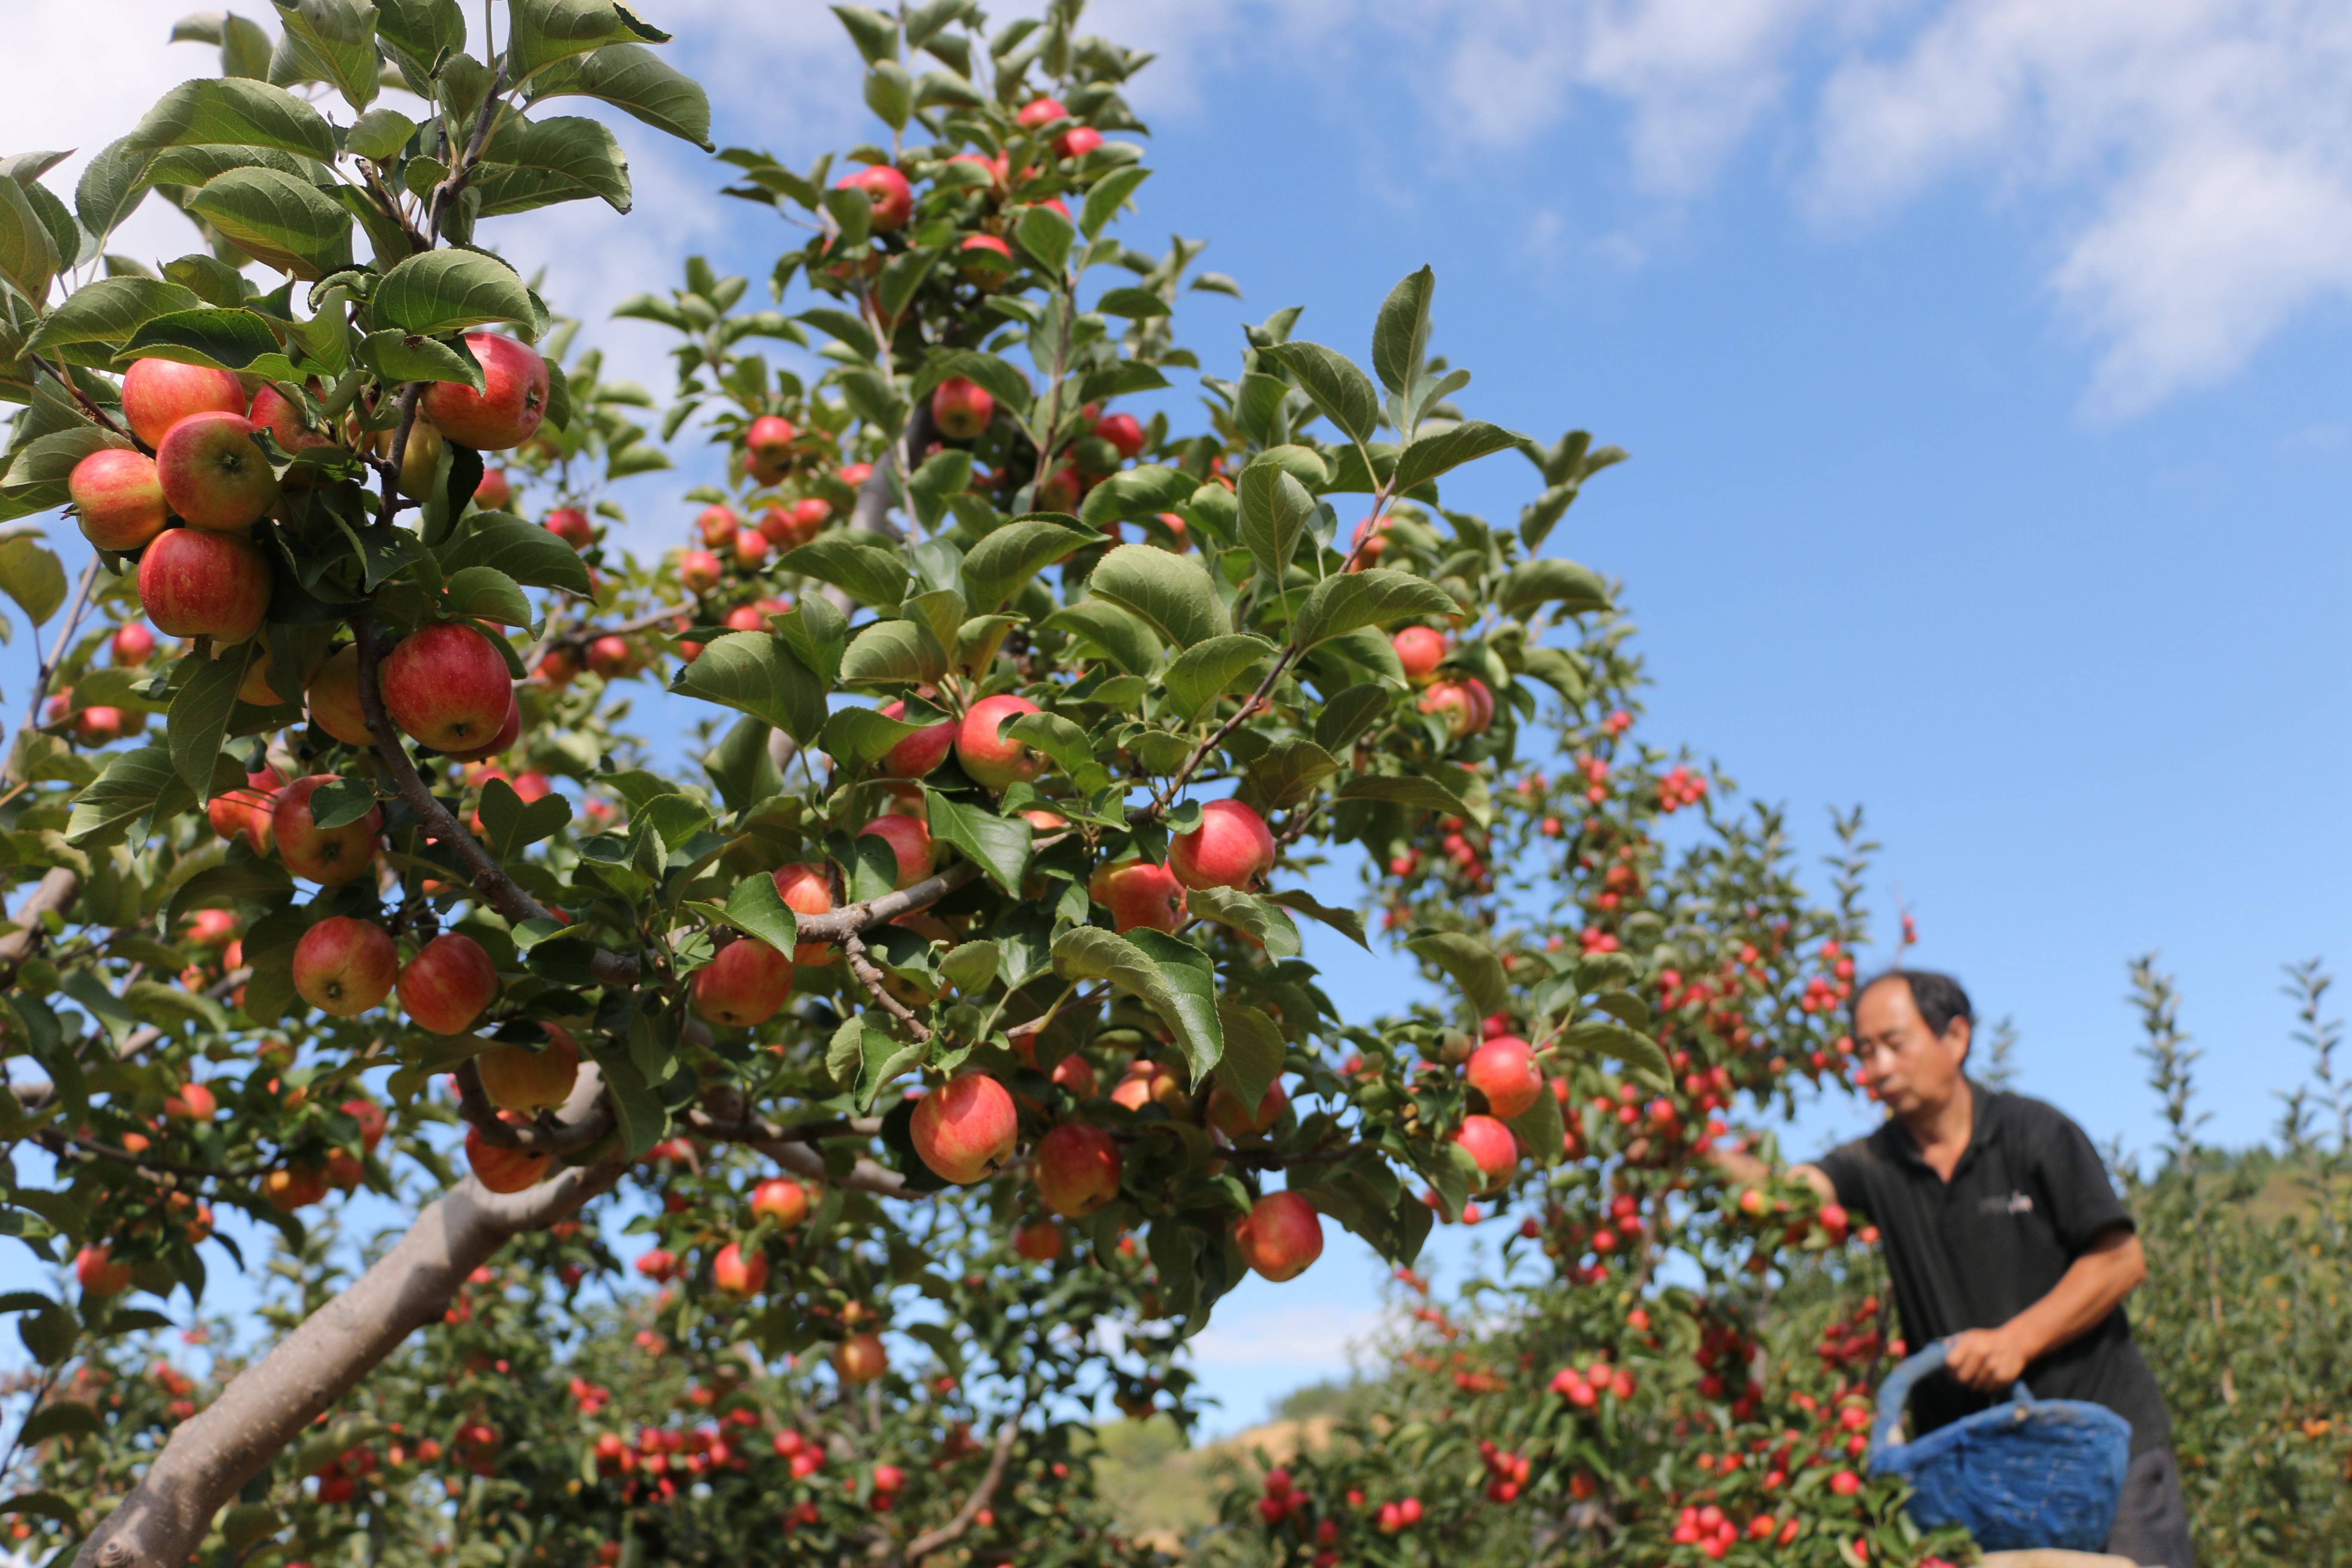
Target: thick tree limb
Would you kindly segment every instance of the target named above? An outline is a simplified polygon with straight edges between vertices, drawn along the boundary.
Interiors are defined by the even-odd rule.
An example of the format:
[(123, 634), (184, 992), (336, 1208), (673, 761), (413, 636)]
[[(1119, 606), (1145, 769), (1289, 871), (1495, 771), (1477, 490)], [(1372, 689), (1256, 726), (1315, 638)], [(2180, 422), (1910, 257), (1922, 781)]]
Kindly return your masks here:
[(9, 918), (19, 929), (0, 936), (0, 984), (13, 980), (16, 970), (45, 933), (41, 917), (52, 910), (62, 915), (77, 900), (80, 888), (79, 875), (67, 868), (53, 868), (42, 878)]
[(208, 1408), (179, 1426), (132, 1491), (90, 1536), (75, 1559), (76, 1568), (179, 1568), (190, 1560), (217, 1512), (247, 1480), (328, 1410), (415, 1330), (439, 1318), (466, 1278), (513, 1236), (552, 1225), (611, 1185), (624, 1169), (618, 1163), (571, 1170), (520, 1194), (493, 1195), (469, 1176), (426, 1208), (405, 1236), (354, 1284), (310, 1317), (262, 1361), (237, 1376)]
[(698, 1109), (688, 1113), (688, 1131), (692, 1135), (718, 1142), (732, 1142), (755, 1150), (795, 1174), (884, 1196), (914, 1198), (928, 1195), (911, 1190), (898, 1171), (861, 1156), (845, 1177), (834, 1176), (812, 1140), (835, 1131), (869, 1137), (880, 1130), (879, 1119), (854, 1119), (845, 1122), (789, 1127), (777, 1125), (752, 1115), (716, 1116)]

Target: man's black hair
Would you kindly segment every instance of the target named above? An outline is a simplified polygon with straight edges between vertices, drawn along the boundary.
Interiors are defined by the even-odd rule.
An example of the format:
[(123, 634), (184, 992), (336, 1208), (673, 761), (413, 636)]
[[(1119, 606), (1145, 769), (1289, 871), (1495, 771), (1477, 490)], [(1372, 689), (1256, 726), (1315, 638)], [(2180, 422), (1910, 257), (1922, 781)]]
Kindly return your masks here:
[(1895, 968), (1875, 975), (1854, 992), (1854, 1004), (1857, 1011), (1862, 995), (1883, 982), (1899, 981), (1905, 984), (1922, 1019), (1937, 1037), (1947, 1034), (1955, 1019), (1967, 1021), (1973, 1026), (1975, 1018), (1970, 999), (1960, 983), (1952, 976), (1937, 972)]

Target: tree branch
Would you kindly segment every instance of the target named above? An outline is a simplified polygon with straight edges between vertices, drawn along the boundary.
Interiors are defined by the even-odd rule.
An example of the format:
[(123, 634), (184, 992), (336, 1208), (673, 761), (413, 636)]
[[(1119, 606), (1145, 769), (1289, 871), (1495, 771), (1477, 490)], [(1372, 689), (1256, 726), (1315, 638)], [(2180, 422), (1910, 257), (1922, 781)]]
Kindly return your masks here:
[(17, 968), (45, 933), (41, 917), (51, 910), (61, 915), (74, 904), (81, 887), (79, 874), (67, 868), (51, 868), (9, 918), (18, 929), (0, 937), (0, 985), (12, 982)]
[(605, 1099), (600, 1068), (593, 1062), (583, 1061), (566, 1102), (551, 1118), (542, 1117), (537, 1123), (518, 1125), (501, 1120), (480, 1083), (477, 1058), (467, 1058), (453, 1070), (459, 1095), (459, 1112), (487, 1144), (500, 1148), (562, 1155), (585, 1149), (605, 1135), (613, 1124), (613, 1114)]
[(751, 1114), (733, 1120), (714, 1117), (698, 1108), (688, 1112), (687, 1128), (691, 1134), (712, 1142), (736, 1143), (763, 1154), (796, 1174), (884, 1196), (913, 1198), (929, 1195), (912, 1191), (897, 1171), (860, 1156), (846, 1177), (835, 1177), (813, 1142), (836, 1128), (854, 1135), (869, 1137), (879, 1131), (879, 1119), (855, 1119), (848, 1121), (780, 1127)]
[(919, 1042), (929, 1042), (933, 1033), (918, 1019), (911, 1010), (886, 989), (882, 973), (869, 960), (866, 948), (860, 937), (854, 933), (844, 936), (841, 945), (851, 973), (882, 1008), (907, 1026)]
[(916, 1538), (905, 1547), (904, 1559), (914, 1562), (959, 1540), (969, 1529), (980, 1511), (987, 1506), (1003, 1480), (1019, 1432), (1019, 1411), (1006, 1417), (998, 1430), (989, 1468), (953, 1518), (946, 1524)]

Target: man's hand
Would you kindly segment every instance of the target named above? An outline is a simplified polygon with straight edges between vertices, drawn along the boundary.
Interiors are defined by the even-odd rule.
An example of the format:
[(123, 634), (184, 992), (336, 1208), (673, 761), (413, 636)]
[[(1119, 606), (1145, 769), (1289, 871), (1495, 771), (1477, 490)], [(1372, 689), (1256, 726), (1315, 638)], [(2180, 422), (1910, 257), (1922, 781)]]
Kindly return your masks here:
[(1946, 1369), (1967, 1387), (1988, 1392), (2004, 1391), (2020, 1377), (2031, 1357), (2027, 1347), (2009, 1325), (1999, 1329), (1967, 1331), (1954, 1337), (1949, 1343)]

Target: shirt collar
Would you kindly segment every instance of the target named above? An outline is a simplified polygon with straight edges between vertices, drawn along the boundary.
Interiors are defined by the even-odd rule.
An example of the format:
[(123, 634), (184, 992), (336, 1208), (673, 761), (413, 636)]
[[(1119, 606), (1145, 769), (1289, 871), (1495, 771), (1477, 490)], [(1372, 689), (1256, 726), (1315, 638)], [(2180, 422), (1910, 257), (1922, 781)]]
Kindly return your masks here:
[[(1956, 1182), (1981, 1152), (1999, 1139), (2005, 1118), (2001, 1110), (2002, 1095), (1964, 1076), (1971, 1098), (1971, 1131), (1969, 1140), (1953, 1170), (1952, 1180)], [(1898, 1160), (1920, 1170), (1931, 1172), (1909, 1127), (1891, 1116), (1885, 1125), (1888, 1148)]]

